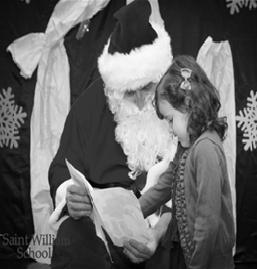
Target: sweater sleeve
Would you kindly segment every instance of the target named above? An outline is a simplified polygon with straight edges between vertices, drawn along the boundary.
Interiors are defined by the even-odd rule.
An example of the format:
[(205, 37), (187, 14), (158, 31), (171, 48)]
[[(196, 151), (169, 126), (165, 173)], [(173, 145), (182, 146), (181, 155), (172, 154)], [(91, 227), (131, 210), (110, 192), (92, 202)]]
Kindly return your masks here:
[(194, 166), (196, 174), (197, 201), (196, 204), (196, 214), (193, 239), (195, 246), (189, 266), (190, 269), (207, 269), (209, 260), (210, 260), (214, 248), (219, 226), (219, 222), (221, 207), (221, 190), (222, 182), (221, 159), (222, 161), (220, 148), (212, 141), (208, 139), (203, 139), (197, 144), (193, 155), (194, 161)]
[(168, 168), (160, 177), (157, 183), (143, 194), (140, 198), (139, 200), (140, 204), (144, 217), (146, 217), (155, 212), (160, 206), (164, 204), (171, 199), (172, 169), (172, 165), (170, 164)]

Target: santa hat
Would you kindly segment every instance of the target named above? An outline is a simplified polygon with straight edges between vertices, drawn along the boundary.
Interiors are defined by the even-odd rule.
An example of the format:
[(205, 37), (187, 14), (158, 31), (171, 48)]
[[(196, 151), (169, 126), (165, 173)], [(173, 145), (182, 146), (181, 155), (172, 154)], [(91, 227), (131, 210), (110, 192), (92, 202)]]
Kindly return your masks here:
[(128, 5), (123, 7), (113, 15), (117, 21), (116, 25), (107, 43), (104, 48), (102, 55), (98, 59), (98, 68), (106, 87), (111, 90), (123, 92), (127, 90), (136, 90), (143, 87), (151, 82), (158, 82), (171, 64), (172, 56), (170, 38), (164, 27), (153, 23), (149, 23), (149, 19), (151, 12), (151, 6), (147, 0), (136, 0)]

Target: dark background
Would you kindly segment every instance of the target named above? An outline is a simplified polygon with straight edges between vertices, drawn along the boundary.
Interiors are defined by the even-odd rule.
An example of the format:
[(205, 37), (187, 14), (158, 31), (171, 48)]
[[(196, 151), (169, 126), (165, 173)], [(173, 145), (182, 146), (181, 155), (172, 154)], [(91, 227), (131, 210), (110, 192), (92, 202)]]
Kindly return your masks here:
[[(20, 131), (21, 138), (18, 149), (0, 148), (0, 234), (8, 233), (9, 235), (24, 236), (33, 234), (33, 223), (30, 200), (30, 162), (29, 158), (30, 146), (30, 117), (33, 105), (34, 91), (36, 80), (36, 71), (31, 79), (26, 80), (20, 76), (18, 69), (12, 60), (11, 55), (6, 52), (6, 47), (15, 39), (31, 32), (44, 32), (49, 19), (57, 0), (34, 0), (28, 5), (19, 0), (0, 0), (0, 90), (11, 87), (15, 97), (15, 101), (28, 115)], [(252, 90), (257, 92), (257, 9), (251, 10), (245, 7), (237, 13), (231, 16), (224, 0), (159, 0), (161, 14), (165, 22), (165, 26), (172, 39), (173, 54), (189, 54), (196, 57), (200, 48), (208, 35), (212, 36), (215, 41), (228, 40), (231, 47), (234, 67), (235, 85), (236, 114), (246, 106), (246, 100)], [(237, 197), (237, 245), (235, 259), (236, 264), (257, 264), (257, 149), (250, 151), (244, 151), (242, 142), (242, 131), (237, 127), (236, 191)], [(114, 26), (113, 13), (125, 4), (125, 0), (111, 0), (107, 7), (96, 15), (90, 22), (89, 30), (81, 40), (76, 39), (78, 26), (71, 30), (65, 37), (65, 44), (70, 64), (71, 90), (71, 103), (81, 94), (98, 74), (96, 60)], [(0, 236), (0, 261), (17, 259), (17, 246), (5, 246)]]

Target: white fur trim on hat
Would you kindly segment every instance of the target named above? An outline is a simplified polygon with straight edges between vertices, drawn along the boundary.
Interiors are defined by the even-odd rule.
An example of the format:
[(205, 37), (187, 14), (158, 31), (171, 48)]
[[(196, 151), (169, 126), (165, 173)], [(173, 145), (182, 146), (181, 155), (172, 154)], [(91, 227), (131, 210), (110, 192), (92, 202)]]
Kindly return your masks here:
[(108, 53), (108, 50), (110, 39), (105, 46), (102, 54), (98, 59), (98, 68), (106, 87), (111, 90), (118, 90), (122, 92), (129, 90), (136, 90), (152, 82), (158, 82), (167, 70), (171, 63), (172, 59), (172, 54), (170, 42), (170, 38), (164, 27), (153, 23), (151, 23), (158, 36), (157, 37), (152, 44), (142, 46), (134, 49), (128, 54), (124, 54), (116, 52), (113, 54)]

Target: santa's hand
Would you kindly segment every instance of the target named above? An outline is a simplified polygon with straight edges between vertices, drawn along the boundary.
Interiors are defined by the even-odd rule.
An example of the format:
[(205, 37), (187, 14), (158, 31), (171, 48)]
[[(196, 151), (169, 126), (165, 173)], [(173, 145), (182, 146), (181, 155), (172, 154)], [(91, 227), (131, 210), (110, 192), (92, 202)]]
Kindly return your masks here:
[(72, 218), (77, 219), (78, 219), (85, 216), (90, 216), (92, 213), (92, 205), (86, 189), (81, 187), (74, 184), (69, 186), (68, 185), (66, 196), (66, 201), (69, 214)]
[(154, 254), (157, 247), (158, 243), (154, 236), (155, 235), (153, 235), (146, 244), (140, 242), (136, 240), (132, 239), (125, 242), (123, 247), (124, 247), (123, 253), (134, 263), (139, 263), (143, 262), (147, 260)]

